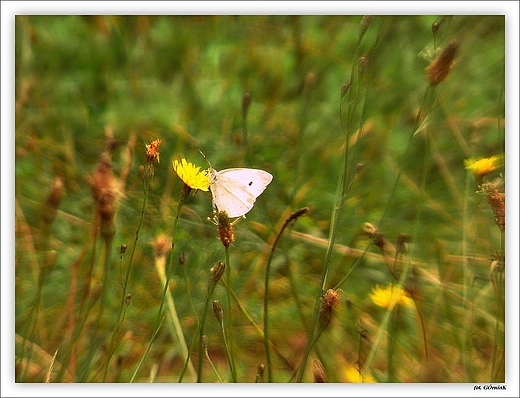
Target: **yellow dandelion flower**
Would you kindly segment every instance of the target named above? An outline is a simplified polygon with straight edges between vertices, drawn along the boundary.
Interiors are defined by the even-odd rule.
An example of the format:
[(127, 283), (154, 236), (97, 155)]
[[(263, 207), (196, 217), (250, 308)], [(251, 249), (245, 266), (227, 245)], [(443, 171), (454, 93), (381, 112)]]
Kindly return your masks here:
[(481, 177), (495, 170), (500, 167), (502, 163), (501, 156), (497, 155), (487, 158), (483, 158), (475, 159), (473, 158), (464, 160), (465, 169), (470, 170), (476, 177)]
[(413, 304), (412, 299), (408, 295), (402, 288), (395, 286), (389, 283), (386, 288), (382, 289), (377, 284), (375, 288), (372, 288), (372, 293), (369, 294), (373, 302), (377, 305), (385, 308), (392, 307), (396, 305), (400, 304), (411, 307)]
[(369, 374), (364, 374), (364, 375), (354, 366), (349, 366), (344, 369), (344, 372), (347, 382), (354, 383), (374, 383), (376, 382), (374, 378)]
[(200, 171), (200, 167), (195, 167), (197, 166), (187, 162), (184, 158), (180, 162), (174, 159), (173, 163), (173, 167), (175, 171), (181, 180), (188, 186), (193, 189), (196, 189), (204, 191), (209, 191), (209, 181), (207, 173), (207, 170)]

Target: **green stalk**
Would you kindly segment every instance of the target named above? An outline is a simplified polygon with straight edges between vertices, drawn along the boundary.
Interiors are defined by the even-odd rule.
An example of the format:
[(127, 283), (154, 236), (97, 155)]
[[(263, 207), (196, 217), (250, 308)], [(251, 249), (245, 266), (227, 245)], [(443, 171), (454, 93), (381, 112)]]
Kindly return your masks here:
[[(50, 274), (56, 262), (57, 258), (51, 250), (50, 240), (51, 236), (50, 229), (54, 220), (52, 219), (45, 223), (42, 229), (42, 241), (41, 245), (43, 254), (42, 265), (38, 277), (38, 283), (33, 305), (31, 307), (28, 316), (30, 320), (24, 337), (20, 356), (22, 364), (21, 368), (20, 375), (16, 377), (16, 381), (24, 381), (25, 376), (31, 360), (34, 335), (40, 311), (42, 301), (43, 289)], [(27, 357), (27, 361), (23, 362), (25, 357)], [(29, 341), (29, 347), (26, 346)], [(49, 209), (44, 209), (44, 211)]]
[[(226, 356), (230, 367), (232, 362), (231, 358), (229, 346), (227, 341), (224, 323), (224, 312), (221, 304), (219, 300), (215, 300), (213, 303), (213, 309), (216, 317), (219, 323), (222, 335), (225, 348)], [(226, 287), (228, 287), (223, 278), (221, 280)], [(238, 299), (233, 291), (234, 297), (238, 304)], [(219, 378), (220, 381), (220, 375)], [(259, 331), (259, 326), (258, 328)]]
[(222, 383), (222, 379), (215, 366), (209, 355), (208, 349), (208, 345), (207, 336), (203, 336), (204, 353), (206, 358), (208, 361), (218, 379), (219, 383)]
[[(92, 239), (92, 255), (90, 259), (82, 294), (79, 311), (78, 312), (78, 318), (74, 325), (70, 342), (69, 343), (65, 355), (65, 359), (61, 361), (62, 365), (55, 382), (60, 382), (65, 374), (72, 356), (74, 347), (82, 332), (88, 315), (92, 309), (96, 302), (96, 300), (94, 300), (89, 303), (90, 286), (94, 267), (94, 260), (96, 256), (97, 244), (97, 233), (98, 227), (96, 222), (94, 222), (91, 235), (88, 240)], [(74, 267), (78, 266), (83, 257), (83, 252), (73, 265)], [(72, 377), (75, 378), (75, 372), (73, 372)], [(87, 248), (85, 245), (85, 252)]]
[[(159, 308), (158, 315), (154, 331), (149, 341), (148, 346), (132, 376), (130, 382), (133, 382), (141, 367), (144, 362), (144, 360), (151, 347), (161, 325), (164, 319), (163, 313), (163, 309), (169, 289), (169, 283), (171, 275), (171, 271), (173, 266), (173, 255), (177, 226), (180, 212), (192, 188), (185, 184), (182, 192), (181, 192), (177, 207), (177, 210), (174, 222), (172, 234), (172, 247), (169, 254), (165, 272), (166, 276), (165, 278), (163, 291)], [(173, 302), (171, 302), (171, 312), (173, 321), (177, 326), (175, 329), (177, 338), (180, 343), (186, 357), (188, 357), (187, 347), (186, 347), (184, 338)], [(169, 295), (168, 300), (171, 300), (171, 295)], [(191, 365), (190, 370), (193, 369)]]
[(122, 319), (123, 313), (128, 308), (128, 304), (125, 305), (127, 298), (127, 294), (126, 294), (132, 266), (140, 231), (144, 217), (151, 179), (145, 177), (143, 185), (144, 185), (144, 197), (140, 216), (130, 256), (129, 263), (126, 274), (125, 280), (123, 284), (123, 289), (119, 311), (116, 323), (113, 331), (109, 348), (109, 354), (106, 361), (103, 379), (105, 383), (111, 358), (116, 348), (116, 338), (119, 333), (123, 321)]
[(399, 308), (399, 304), (394, 312), (393, 312), (389, 322), (387, 332), (388, 336), (387, 353), (387, 383), (395, 382), (394, 361), (393, 354), (396, 342), (397, 333), (399, 318)]
[(229, 334), (229, 345), (230, 365), (233, 383), (237, 383), (237, 376), (235, 359), (234, 346), (234, 342), (232, 309), (231, 290), (231, 269), (229, 255), (229, 251), (228, 247), (225, 247), (226, 263), (226, 272), (227, 302), (228, 312), (227, 323)]
[[(362, 374), (365, 374), (371, 366), (383, 337), (385, 329), (387, 330), (391, 315), (395, 304), (391, 304), (387, 309), (384, 316), (375, 340), (363, 368)], [(421, 197), (425, 190), (431, 155), (431, 146), (429, 142), (430, 137), (427, 133), (426, 142), (426, 155), (425, 153), (422, 169), (423, 169), (420, 187)], [(413, 247), (412, 247), (404, 267), (399, 278), (397, 286), (402, 289), (405, 284), (411, 265), (411, 258), (413, 258)], [(421, 204), (419, 204), (411, 235), (416, 236), (420, 223), (423, 207)], [(423, 106), (421, 109), (416, 119), (412, 135), (408, 144), (407, 151), (409, 150), (411, 142), (415, 134), (417, 127), (419, 124), (419, 119)], [(390, 201), (394, 193), (402, 172), (400, 167), (399, 172), (396, 178), (392, 195), (387, 204), (385, 212), (388, 210)], [(429, 92), (429, 85), (425, 95)], [(382, 217), (381, 224), (383, 219)]]
[(204, 324), (207, 312), (209, 301), (209, 296), (207, 296), (204, 307), (202, 315), (200, 320), (198, 330), (199, 328), (199, 345), (198, 360), (197, 379), (197, 383), (202, 383), (202, 366), (203, 362), (204, 342)]
[[(461, 269), (462, 275), (463, 303), (464, 313), (467, 314), (469, 292), (468, 283), (467, 263), (468, 243), (469, 215), (469, 208), (468, 203), (470, 199), (470, 192), (473, 191), (471, 187), (473, 186), (473, 180), (471, 172), (467, 171), (466, 174), (463, 204), (462, 240), (462, 265)], [(462, 362), (466, 372), (470, 373), (472, 372), (467, 370), (470, 369), (470, 359), (467, 351), (468, 345), (468, 339), (471, 338), (470, 333), (471, 331), (468, 324), (471, 319), (468, 319), (469, 315), (466, 316), (464, 323), (465, 326), (462, 334), (461, 347)], [(469, 383), (472, 380), (468, 380)]]
[[(222, 266), (225, 266), (224, 263), (219, 262), (216, 266), (211, 269), (210, 278), (208, 285), (206, 293), (205, 301), (201, 316), (196, 329), (195, 336), (199, 336), (199, 354), (201, 353), (200, 348), (203, 344), (202, 333), (203, 327), (205, 320), (210, 299), (217, 283), (220, 279), (224, 270), (223, 271)], [(197, 340), (198, 338), (194, 337), (190, 345), (183, 368), (179, 377), (178, 383), (182, 382), (187, 369), (190, 362), (191, 356)], [(200, 382), (201, 378), (201, 362), (202, 358), (200, 355), (197, 377), (197, 382)]]
[(147, 355), (151, 348), (151, 346), (164, 320), (163, 316), (160, 320), (151, 337), (148, 345), (138, 364), (138, 365), (134, 371), (130, 380), (129, 383), (133, 383), (137, 374), (142, 366)]
[(314, 338), (316, 331), (318, 320), (319, 309), (321, 304), (321, 298), (325, 290), (327, 284), (330, 261), (333, 251), (337, 233), (338, 225), (340, 220), (342, 208), (346, 198), (343, 194), (346, 187), (346, 173), (348, 157), (348, 139), (346, 139), (346, 144), (344, 152), (344, 161), (343, 172), (340, 177), (336, 197), (339, 193), (339, 200), (333, 208), (328, 243), (323, 270), (322, 269), (320, 293), (316, 297), (313, 315), (313, 319), (308, 337), (309, 339), (301, 362), (299, 366), (299, 370), (297, 378), (297, 382), (302, 382), (307, 362), (310, 354), (317, 339)]
[(199, 321), (198, 315), (194, 305), (189, 283), (189, 279), (186, 266), (185, 265), (183, 261), (182, 266), (185, 282), (188, 296), (191, 309), (196, 320)]
[(497, 306), (495, 324), (493, 349), (491, 367), (490, 382), (501, 383), (505, 382), (505, 284), (504, 271), (505, 263), (504, 259), (505, 237), (505, 232), (501, 231), (501, 251), (499, 259), (492, 263), (491, 275)]
[[(313, 318), (308, 336), (308, 342), (298, 371), (297, 382), (302, 382), (309, 356), (314, 346), (318, 339), (314, 337), (318, 331), (318, 320), (320, 309), (322, 296), (325, 292), (328, 279), (329, 269), (339, 224), (344, 204), (351, 186), (348, 182), (349, 156), (348, 157), (351, 132), (354, 126), (354, 115), (360, 102), (360, 92), (359, 88), (364, 77), (371, 75), (365, 70), (358, 69), (359, 53), (360, 45), (363, 37), (372, 22), (373, 17), (363, 17), (361, 21), (359, 34), (352, 58), (353, 59), (349, 81), (342, 88), (341, 99), (339, 109), (339, 117), (345, 140), (343, 155), (343, 163), (342, 172), (339, 178), (336, 194), (336, 202), (332, 211), (327, 250), (321, 277), (321, 286), (320, 291), (316, 298), (313, 313)], [(367, 97), (365, 91), (365, 100), (361, 112), (359, 126), (363, 126), (365, 114)], [(347, 110), (346, 123), (343, 125), (343, 102), (348, 103)], [(372, 51), (376, 53), (380, 31), (378, 31), (377, 38)], [(358, 87), (352, 87), (354, 83), (358, 83)], [(379, 30), (383, 26), (380, 23)]]

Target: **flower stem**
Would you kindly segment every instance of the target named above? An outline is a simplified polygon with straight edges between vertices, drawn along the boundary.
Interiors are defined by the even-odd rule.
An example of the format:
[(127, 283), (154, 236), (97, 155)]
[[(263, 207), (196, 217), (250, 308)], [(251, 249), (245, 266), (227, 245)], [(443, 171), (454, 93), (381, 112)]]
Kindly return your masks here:
[(128, 283), (130, 279), (131, 270), (139, 236), (140, 231), (144, 217), (149, 190), (151, 180), (145, 177), (143, 184), (144, 195), (142, 207), (138, 224), (129, 260), (129, 264), (127, 270), (125, 280), (122, 287), (123, 289), (119, 311), (116, 323), (112, 335), (110, 344), (108, 357), (106, 361), (103, 379), (104, 383), (106, 381), (110, 360), (116, 348), (116, 339), (121, 327), (123, 321), (122, 319), (123, 313), (128, 308), (127, 297), (127, 293)]
[(232, 377), (233, 382), (237, 383), (237, 377), (235, 360), (234, 351), (234, 345), (233, 322), (232, 312), (231, 289), (231, 269), (229, 257), (229, 248), (225, 246), (226, 260), (226, 268), (227, 296), (227, 304), (228, 310), (227, 323), (228, 327), (230, 360), (230, 365)]

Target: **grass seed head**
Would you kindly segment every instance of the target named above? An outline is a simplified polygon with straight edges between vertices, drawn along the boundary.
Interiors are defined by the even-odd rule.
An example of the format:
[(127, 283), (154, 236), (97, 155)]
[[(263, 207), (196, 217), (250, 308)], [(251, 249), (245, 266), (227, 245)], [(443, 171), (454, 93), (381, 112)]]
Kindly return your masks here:
[(231, 243), (235, 240), (235, 235), (233, 229), (233, 225), (230, 220), (230, 219), (225, 211), (218, 211), (216, 215), (218, 229), (219, 233), (219, 237), (223, 245), (227, 248), (229, 247)]
[(113, 174), (111, 162), (108, 154), (104, 153), (101, 157), (98, 167), (90, 177), (89, 181), (96, 209), (100, 222), (100, 232), (105, 239), (115, 236), (115, 216), (124, 193), (123, 192), (123, 182)]
[(426, 69), (426, 77), (430, 85), (434, 86), (445, 80), (450, 72), (454, 65), (454, 61), (456, 54), (458, 46), (458, 41), (455, 39), (446, 45), (446, 46), (441, 52), (430, 64)]

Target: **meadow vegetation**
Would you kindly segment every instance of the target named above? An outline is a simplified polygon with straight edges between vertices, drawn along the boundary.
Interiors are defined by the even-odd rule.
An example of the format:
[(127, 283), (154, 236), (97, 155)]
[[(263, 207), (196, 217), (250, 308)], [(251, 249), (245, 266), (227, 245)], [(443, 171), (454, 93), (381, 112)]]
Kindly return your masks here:
[[(17, 382), (501, 382), (505, 381), (505, 165), (505, 17), (493, 16), (18, 16), (15, 23), (15, 185), (15, 360)], [(245, 219), (231, 220), (213, 212), (211, 194), (173, 168), (173, 162), (184, 159), (202, 171), (208, 167), (201, 150), (215, 169), (245, 167), (265, 169), (274, 177)]]

